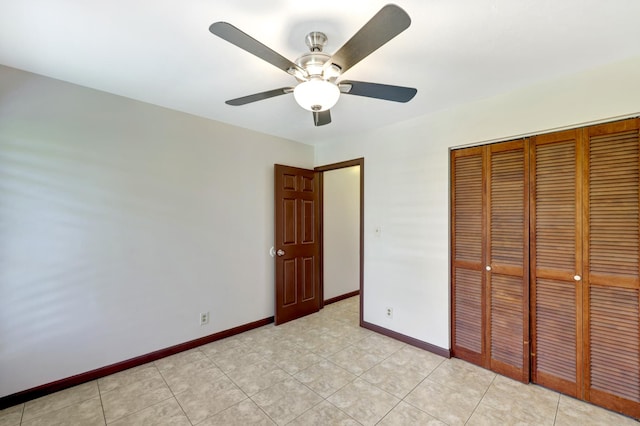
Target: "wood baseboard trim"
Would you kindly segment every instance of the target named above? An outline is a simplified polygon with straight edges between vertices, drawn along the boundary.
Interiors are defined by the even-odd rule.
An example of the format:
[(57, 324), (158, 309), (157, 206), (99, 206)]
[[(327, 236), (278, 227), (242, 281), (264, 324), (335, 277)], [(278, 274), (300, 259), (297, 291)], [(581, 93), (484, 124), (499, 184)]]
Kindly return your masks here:
[(325, 300), (324, 303), (325, 306), (329, 304), (335, 303), (348, 298), (359, 295), (361, 290), (358, 290), (338, 296)]
[(361, 325), (362, 327), (383, 335), (387, 336), (408, 344), (447, 358), (451, 358), (451, 353), (450, 349), (446, 349), (411, 337), (365, 321), (361, 321)]
[(171, 355), (191, 349), (263, 326), (274, 322), (274, 317), (269, 317), (196, 339), (113, 364), (29, 389), (6, 396), (0, 398), (0, 410), (38, 398), (49, 394), (106, 376), (160, 359)]

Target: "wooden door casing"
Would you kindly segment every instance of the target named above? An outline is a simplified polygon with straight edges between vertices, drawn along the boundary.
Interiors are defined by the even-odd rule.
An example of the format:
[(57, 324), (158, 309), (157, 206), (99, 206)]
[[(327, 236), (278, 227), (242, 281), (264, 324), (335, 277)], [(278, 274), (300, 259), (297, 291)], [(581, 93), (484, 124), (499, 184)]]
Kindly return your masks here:
[(274, 165), (275, 180), (275, 251), (281, 253), (275, 256), (275, 321), (276, 325), (316, 312), (320, 309), (320, 245), (319, 180), (316, 171), (281, 165)]

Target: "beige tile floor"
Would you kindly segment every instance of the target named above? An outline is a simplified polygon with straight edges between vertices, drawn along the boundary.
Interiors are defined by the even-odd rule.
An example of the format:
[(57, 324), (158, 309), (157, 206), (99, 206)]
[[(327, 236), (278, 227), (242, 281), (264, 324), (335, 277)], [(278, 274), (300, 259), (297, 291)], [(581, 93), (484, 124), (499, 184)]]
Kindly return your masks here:
[(226, 425), (526, 425), (639, 425), (634, 420), (534, 385), (524, 385), (457, 359), (447, 359), (358, 327), (359, 298), (355, 297), (327, 306), (320, 312), (278, 327), (270, 325), (219, 341), (0, 411), (0, 426), (73, 425), (197, 425), (201, 426)]

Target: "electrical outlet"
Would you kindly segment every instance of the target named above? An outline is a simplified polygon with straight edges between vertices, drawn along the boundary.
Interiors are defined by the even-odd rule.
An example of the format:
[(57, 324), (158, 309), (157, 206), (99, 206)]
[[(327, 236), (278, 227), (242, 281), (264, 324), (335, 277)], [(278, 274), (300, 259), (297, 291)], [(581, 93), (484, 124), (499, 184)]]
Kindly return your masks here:
[(209, 323), (209, 312), (202, 312), (204, 313), (200, 313), (200, 324), (201, 326), (205, 325)]
[(389, 307), (387, 307), (386, 310), (386, 317), (390, 319), (394, 318), (393, 317), (393, 308)]

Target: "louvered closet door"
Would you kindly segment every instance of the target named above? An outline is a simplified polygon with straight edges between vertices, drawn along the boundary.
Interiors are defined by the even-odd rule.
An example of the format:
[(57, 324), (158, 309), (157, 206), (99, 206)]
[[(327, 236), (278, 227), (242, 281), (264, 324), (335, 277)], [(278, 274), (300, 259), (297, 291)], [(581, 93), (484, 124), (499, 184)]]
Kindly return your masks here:
[(489, 171), (488, 176), (488, 222), (487, 226), (488, 260), (486, 267), (487, 346), (490, 369), (502, 374), (524, 382), (529, 382), (529, 321), (528, 264), (529, 260), (528, 209), (529, 200), (528, 187), (528, 144), (525, 148), (525, 141), (516, 141), (487, 146)]
[(582, 251), (581, 168), (579, 159), (581, 155), (580, 130), (571, 130), (534, 137), (531, 146), (531, 217), (532, 229), (530, 241), (531, 294), (532, 354), (532, 378), (534, 382), (573, 396), (580, 397), (582, 382), (581, 364), (582, 326)]
[(483, 311), (484, 289), (484, 266), (485, 252), (484, 245), (485, 219), (483, 214), (484, 162), (483, 147), (451, 151), (452, 188), (452, 202), (451, 206), (452, 220), (452, 272), (452, 349), (454, 356), (477, 364), (482, 365), (484, 351), (483, 326), (485, 321)]
[(454, 356), (525, 382), (529, 382), (528, 314), (528, 146), (526, 141), (517, 141), (452, 151), (452, 347)]
[(586, 399), (598, 404), (640, 418), (640, 301), (639, 258), (640, 254), (639, 227), (640, 144), (637, 119), (614, 123), (590, 127), (584, 130), (587, 143), (588, 160), (585, 173), (587, 177), (585, 192), (586, 217), (588, 222), (584, 240), (586, 273), (584, 282), (587, 290), (584, 298), (585, 322), (585, 361)]

